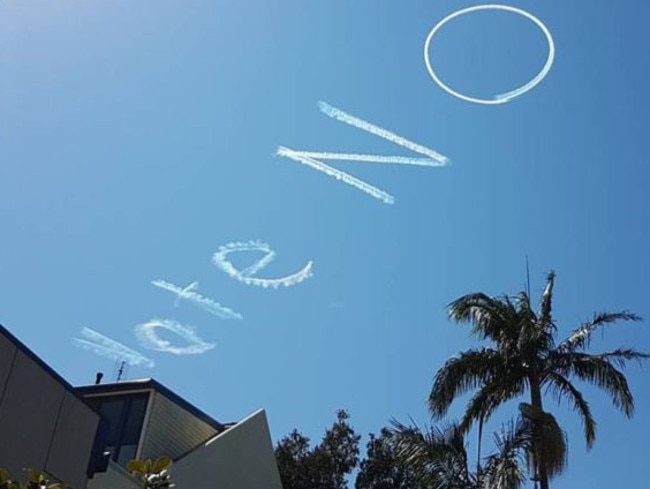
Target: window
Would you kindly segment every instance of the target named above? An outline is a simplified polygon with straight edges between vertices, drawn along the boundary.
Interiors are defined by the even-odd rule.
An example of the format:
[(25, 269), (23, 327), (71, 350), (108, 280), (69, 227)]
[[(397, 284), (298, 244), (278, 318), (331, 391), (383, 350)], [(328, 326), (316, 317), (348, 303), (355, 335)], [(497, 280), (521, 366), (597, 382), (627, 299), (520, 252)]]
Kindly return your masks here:
[(111, 453), (110, 458), (124, 467), (128, 461), (136, 456), (137, 449), (149, 397), (149, 393), (139, 393), (114, 396), (104, 396), (92, 397), (87, 399), (96, 409), (108, 423), (108, 429), (106, 437), (106, 450)]

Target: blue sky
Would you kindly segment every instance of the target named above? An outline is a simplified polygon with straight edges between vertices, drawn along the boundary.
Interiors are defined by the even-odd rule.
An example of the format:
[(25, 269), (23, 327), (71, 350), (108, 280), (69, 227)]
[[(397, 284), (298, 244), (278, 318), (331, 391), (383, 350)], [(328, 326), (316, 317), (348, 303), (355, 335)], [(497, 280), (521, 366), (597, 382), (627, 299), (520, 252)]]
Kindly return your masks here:
[[(114, 362), (75, 347), (72, 341), (87, 326), (153, 358), (156, 368), (130, 367), (129, 378), (153, 376), (223, 422), (239, 419), (261, 406), (268, 410), (274, 440), (296, 427), (315, 439), (333, 419), (336, 408), (348, 408), (358, 432), (378, 431), (392, 417), (427, 420), (425, 401), (434, 373), (449, 356), (473, 345), (466, 328), (448, 323), (444, 305), (467, 292), (514, 293), (525, 286), (525, 256), (529, 258), (533, 294), (540, 293), (548, 269), (558, 271), (555, 313), (565, 334), (595, 311), (628, 309), (649, 318), (649, 177), (644, 136), (650, 99), (645, 88), (649, 65), (645, 23), (650, 7), (638, 0), (621, 5), (604, 1), (508, 2), (539, 17), (549, 27), (558, 48), (554, 66), (538, 87), (503, 106), (482, 106), (455, 99), (436, 86), (427, 73), (421, 52), (428, 31), (446, 15), (475, 2), (394, 1), (164, 0), (4, 0), (0, 12), (0, 321), (74, 384), (90, 383), (98, 369), (112, 375)], [(507, 12), (477, 12), (449, 23), (432, 44), (433, 63), (449, 85), (468, 94), (489, 97), (525, 83), (541, 68), (548, 53), (543, 35), (529, 20)], [(629, 422), (599, 393), (586, 388), (599, 423), (596, 447), (587, 455), (576, 417), (563, 406), (555, 411), (570, 435), (570, 470), (553, 486), (562, 489), (642, 483), (650, 388), (640, 367), (627, 370), (640, 414)], [(441, 169), (333, 161), (333, 165), (396, 196), (392, 207), (310, 168), (274, 154), (279, 145), (301, 150), (411, 155), (407, 150), (323, 115), (316, 106), (319, 99), (450, 157), (452, 164)], [(257, 239), (267, 242), (278, 256), (258, 277), (282, 277), (314, 261), (314, 276), (292, 287), (271, 290), (243, 284), (212, 265), (211, 258), (221, 244)], [(134, 327), (156, 317), (194, 326), (201, 339), (218, 345), (202, 355), (182, 356), (145, 350), (134, 337)], [(198, 280), (200, 293), (242, 314), (244, 320), (221, 320), (149, 284), (157, 278), (183, 286)], [(595, 340), (594, 349), (625, 345), (650, 350), (648, 323), (626, 325)], [(248, 253), (230, 257), (242, 269), (262, 256)]]

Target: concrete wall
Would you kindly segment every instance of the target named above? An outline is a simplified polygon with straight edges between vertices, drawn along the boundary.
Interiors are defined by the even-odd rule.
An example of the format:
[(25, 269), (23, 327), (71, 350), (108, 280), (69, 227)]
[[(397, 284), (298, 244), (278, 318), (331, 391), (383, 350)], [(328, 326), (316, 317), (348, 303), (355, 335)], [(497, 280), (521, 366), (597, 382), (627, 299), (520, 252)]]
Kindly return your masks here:
[(110, 461), (106, 472), (95, 474), (92, 478), (88, 480), (87, 489), (133, 489), (139, 487), (139, 481), (129, 475), (127, 471), (114, 462)]
[(172, 479), (176, 482), (176, 489), (282, 489), (265, 412), (260, 410), (212, 439), (174, 463), (171, 470)]
[(71, 392), (66, 392), (57, 421), (45, 467), (47, 472), (77, 489), (84, 489), (87, 477), (86, 470), (93, 447), (94, 437), (99, 421), (99, 415), (84, 403)]
[(28, 467), (43, 471), (77, 489), (85, 488), (88, 461), (100, 416), (73, 394), (70, 387), (50, 370), (34, 358), (33, 354), (0, 328), (0, 466), (6, 468), (14, 478), (22, 478), (22, 469)]

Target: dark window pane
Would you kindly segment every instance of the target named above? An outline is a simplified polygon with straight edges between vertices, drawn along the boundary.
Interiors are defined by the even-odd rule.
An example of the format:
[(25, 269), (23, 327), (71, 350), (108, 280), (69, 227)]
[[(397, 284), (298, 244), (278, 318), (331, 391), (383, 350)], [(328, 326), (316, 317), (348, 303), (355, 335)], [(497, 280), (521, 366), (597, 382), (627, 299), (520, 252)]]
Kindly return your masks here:
[(134, 459), (136, 454), (137, 445), (133, 444), (134, 445), (122, 445), (119, 450), (119, 455), (116, 461), (121, 467), (125, 467), (129, 460)]
[(148, 397), (148, 395), (145, 395), (131, 398), (130, 406), (125, 423), (120, 442), (122, 444), (137, 444), (139, 440), (146, 409)]
[(107, 419), (109, 423), (109, 425), (107, 441), (109, 445), (118, 445), (120, 435), (124, 405), (124, 399), (110, 399), (112, 400), (107, 400), (101, 403), (100, 410), (101, 415)]
[(105, 441), (111, 452), (111, 458), (122, 466), (136, 455), (137, 447), (142, 429), (149, 396), (148, 392), (104, 397), (99, 397), (92, 399), (92, 403), (100, 413), (108, 425)]

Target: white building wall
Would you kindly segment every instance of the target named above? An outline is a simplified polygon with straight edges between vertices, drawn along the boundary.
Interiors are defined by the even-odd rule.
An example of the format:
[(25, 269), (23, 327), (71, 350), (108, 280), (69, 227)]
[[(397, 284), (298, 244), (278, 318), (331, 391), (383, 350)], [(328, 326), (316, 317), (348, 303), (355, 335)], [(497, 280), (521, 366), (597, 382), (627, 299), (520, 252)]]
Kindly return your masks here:
[(176, 482), (176, 489), (282, 489), (266, 416), (264, 410), (259, 410), (247, 418), (220, 434), (216, 436), (174, 463), (171, 470), (172, 479)]

